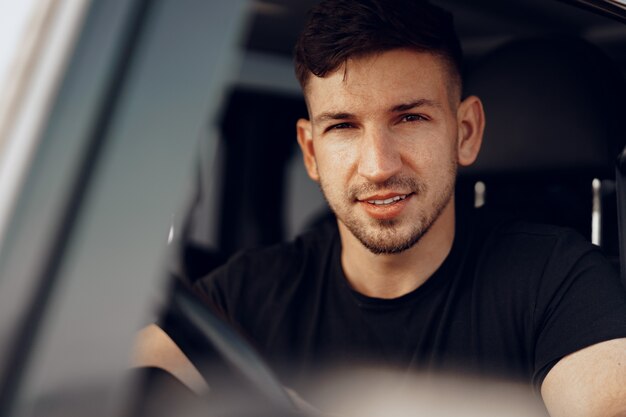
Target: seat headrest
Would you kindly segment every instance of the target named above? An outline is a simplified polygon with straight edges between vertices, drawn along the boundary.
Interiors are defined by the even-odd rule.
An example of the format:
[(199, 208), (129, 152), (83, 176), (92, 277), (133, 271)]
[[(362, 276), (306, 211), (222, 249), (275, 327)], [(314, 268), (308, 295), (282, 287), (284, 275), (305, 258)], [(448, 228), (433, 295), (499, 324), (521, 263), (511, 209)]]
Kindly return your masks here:
[(581, 40), (572, 38), (555, 38), (518, 41), (505, 45), (484, 58), (473, 68), (466, 81), (465, 95), (477, 95), (483, 100), (487, 123), (482, 149), (476, 163), (460, 172), (471, 175), (518, 174), (551, 172), (600, 176), (612, 176), (616, 156), (626, 143), (626, 90), (623, 77), (618, 68), (601, 50)]

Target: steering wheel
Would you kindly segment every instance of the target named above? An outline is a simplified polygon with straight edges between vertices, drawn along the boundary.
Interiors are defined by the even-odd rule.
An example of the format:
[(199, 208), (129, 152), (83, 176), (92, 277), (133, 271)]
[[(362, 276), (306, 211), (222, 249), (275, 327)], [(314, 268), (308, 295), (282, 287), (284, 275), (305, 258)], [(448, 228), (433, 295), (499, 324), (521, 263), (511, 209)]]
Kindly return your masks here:
[(236, 416), (243, 415), (271, 415), (289, 416), (296, 415), (303, 415), (278, 379), (252, 347), (227, 324), (198, 299), (184, 284), (176, 280), (173, 289), (167, 313), (168, 326), (177, 330), (174, 339), (184, 352), (188, 346), (200, 347), (201, 354), (189, 355), (202, 376), (210, 386), (207, 402), (222, 415)]

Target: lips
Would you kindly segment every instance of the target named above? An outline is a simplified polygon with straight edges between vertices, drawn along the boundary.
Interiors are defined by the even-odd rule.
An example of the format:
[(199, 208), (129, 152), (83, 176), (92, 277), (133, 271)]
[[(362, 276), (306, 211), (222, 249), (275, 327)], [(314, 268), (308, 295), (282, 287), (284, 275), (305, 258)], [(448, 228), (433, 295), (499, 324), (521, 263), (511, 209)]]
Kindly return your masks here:
[(414, 193), (405, 194), (393, 193), (389, 193), (384, 195), (376, 195), (368, 196), (362, 199), (357, 200), (358, 203), (369, 216), (375, 219), (382, 220), (389, 220), (395, 218), (401, 214)]
[(382, 199), (370, 199), (364, 200), (368, 203), (376, 205), (386, 205), (390, 204), (406, 199), (408, 196), (408, 194), (404, 194), (402, 195), (398, 195), (390, 198)]
[(406, 193), (394, 192), (386, 192), (384, 193), (379, 193), (357, 198), (357, 201), (377, 205), (386, 205), (394, 203), (400, 201), (404, 200), (414, 194), (413, 192)]

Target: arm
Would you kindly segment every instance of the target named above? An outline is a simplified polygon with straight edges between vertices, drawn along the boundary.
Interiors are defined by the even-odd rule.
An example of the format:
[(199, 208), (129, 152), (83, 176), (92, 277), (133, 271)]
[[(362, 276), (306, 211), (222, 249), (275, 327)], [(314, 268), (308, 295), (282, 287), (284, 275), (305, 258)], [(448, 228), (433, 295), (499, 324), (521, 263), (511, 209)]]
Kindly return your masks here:
[[(174, 376), (196, 394), (201, 395), (206, 394), (209, 390), (208, 384), (193, 364), (168, 335), (159, 327), (155, 324), (151, 324), (140, 331), (135, 343), (132, 359), (132, 367), (154, 367), (162, 369)], [(307, 411), (314, 415), (320, 412), (304, 400), (293, 390), (285, 388), (298, 410)]]
[(626, 338), (621, 338), (599, 343), (588, 347), (562, 358), (548, 373), (541, 388), (542, 397), (552, 417), (626, 417)]
[(137, 337), (133, 353), (132, 362), (132, 366), (137, 367), (154, 367), (162, 369), (173, 375), (196, 394), (206, 394), (209, 390), (209, 386), (193, 364), (168, 335), (159, 327), (155, 324), (151, 324), (140, 331)]

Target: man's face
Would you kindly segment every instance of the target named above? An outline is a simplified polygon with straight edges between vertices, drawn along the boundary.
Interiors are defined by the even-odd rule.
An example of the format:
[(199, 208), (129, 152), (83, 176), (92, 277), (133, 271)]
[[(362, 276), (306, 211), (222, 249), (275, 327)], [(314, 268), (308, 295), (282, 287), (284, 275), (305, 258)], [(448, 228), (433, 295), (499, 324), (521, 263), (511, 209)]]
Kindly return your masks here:
[(353, 234), (364, 246), (374, 253), (397, 253), (414, 245), (436, 220), (452, 199), (458, 161), (458, 140), (461, 127), (458, 118), (458, 98), (451, 97), (457, 89), (449, 86), (450, 77), (442, 60), (431, 54), (400, 49), (350, 60), (335, 72), (323, 78), (311, 76), (306, 91), (311, 121), (301, 120), (298, 124), (298, 134), (309, 175), (319, 183), (328, 202), (343, 227)]

